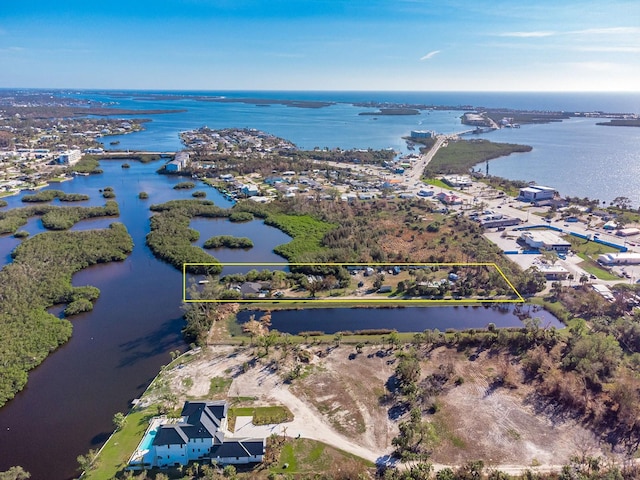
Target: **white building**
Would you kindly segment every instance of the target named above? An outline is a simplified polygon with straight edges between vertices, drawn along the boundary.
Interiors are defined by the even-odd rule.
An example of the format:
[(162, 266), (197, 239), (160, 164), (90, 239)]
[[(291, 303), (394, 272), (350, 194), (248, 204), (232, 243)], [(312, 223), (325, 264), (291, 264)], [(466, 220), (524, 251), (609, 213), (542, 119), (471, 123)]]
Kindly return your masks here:
[(176, 154), (173, 160), (172, 160), (165, 165), (165, 170), (168, 172), (179, 172), (186, 168), (188, 162), (190, 157), (188, 152), (181, 151)]
[(141, 470), (156, 467), (177, 467), (195, 461), (206, 463), (214, 460), (220, 463), (234, 463), (239, 464), (261, 462), (265, 452), (266, 438), (226, 439), (228, 404), (224, 401), (212, 402), (186, 402), (181, 413), (181, 419), (153, 419), (139, 446), (129, 460), (128, 470)]
[(446, 175), (442, 177), (443, 182), (455, 188), (466, 188), (472, 186), (472, 181), (470, 177), (466, 175)]
[(531, 186), (520, 189), (518, 199), (522, 201), (531, 202), (537, 202), (543, 200), (553, 199), (555, 194), (555, 188), (538, 185)]
[(612, 265), (635, 264), (640, 264), (640, 253), (628, 252), (622, 253), (613, 253), (601, 254), (598, 258), (598, 262), (605, 265)]
[(72, 166), (78, 163), (82, 157), (82, 154), (80, 150), (75, 149), (73, 150), (68, 150), (60, 154), (57, 160), (57, 164), (66, 165)]
[(564, 267), (560, 265), (537, 265), (536, 267), (540, 272), (544, 274), (547, 280), (563, 280), (567, 278), (570, 272)]
[(563, 252), (570, 250), (571, 244), (564, 240), (557, 235), (549, 231), (526, 231), (521, 234), (520, 239), (522, 241), (532, 248), (542, 250), (553, 250)]

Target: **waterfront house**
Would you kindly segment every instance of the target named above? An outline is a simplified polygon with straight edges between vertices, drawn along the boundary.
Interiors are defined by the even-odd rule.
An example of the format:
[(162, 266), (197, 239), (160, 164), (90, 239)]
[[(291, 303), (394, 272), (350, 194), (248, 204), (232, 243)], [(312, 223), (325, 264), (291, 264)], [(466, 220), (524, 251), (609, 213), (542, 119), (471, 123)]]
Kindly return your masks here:
[(165, 165), (165, 170), (168, 172), (179, 172), (185, 169), (189, 160), (189, 153), (183, 151), (176, 154), (174, 159), (169, 162)]
[(185, 466), (190, 462), (209, 463), (213, 460), (222, 464), (232, 463), (241, 464), (262, 462), (266, 447), (266, 438), (233, 438), (228, 436), (227, 427), (228, 405), (226, 401), (214, 401), (210, 402), (186, 402), (178, 419), (159, 417), (153, 419), (137, 449), (129, 460), (127, 470), (140, 470), (157, 467), (162, 468)]

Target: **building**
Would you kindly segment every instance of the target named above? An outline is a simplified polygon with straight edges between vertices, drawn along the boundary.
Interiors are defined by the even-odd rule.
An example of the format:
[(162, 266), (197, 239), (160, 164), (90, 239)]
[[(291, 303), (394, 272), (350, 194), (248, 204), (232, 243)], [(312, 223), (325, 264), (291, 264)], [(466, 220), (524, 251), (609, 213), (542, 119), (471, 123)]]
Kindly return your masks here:
[(497, 228), (511, 226), (519, 225), (522, 220), (516, 217), (511, 217), (503, 215), (491, 215), (480, 220), (480, 225), (485, 228)]
[(555, 195), (555, 191), (552, 187), (548, 187), (539, 185), (535, 185), (527, 187), (520, 189), (518, 198), (519, 200), (531, 203), (531, 202), (535, 203), (544, 200), (548, 200), (553, 199)]
[(446, 175), (442, 177), (442, 181), (452, 187), (457, 188), (467, 188), (472, 186), (472, 181), (470, 177), (466, 175)]
[(243, 194), (249, 197), (256, 196), (259, 194), (259, 190), (257, 186), (255, 185), (250, 184), (246, 184), (242, 186), (241, 191)]
[(172, 160), (165, 165), (165, 170), (168, 172), (179, 172), (185, 169), (187, 164), (189, 160), (189, 153), (182, 151), (176, 154), (173, 160)]
[(447, 205), (459, 205), (463, 203), (462, 199), (459, 197), (453, 194), (440, 193), (435, 196), (435, 197), (443, 203)]
[(68, 150), (60, 154), (57, 160), (57, 164), (72, 166), (78, 163), (82, 157), (82, 154), (80, 150), (75, 149), (73, 150)]
[(547, 280), (565, 280), (568, 276), (570, 272), (564, 267), (560, 265), (548, 265), (544, 264), (542, 265), (537, 265), (536, 267), (544, 275)]
[(409, 136), (413, 139), (426, 139), (430, 138), (434, 135), (434, 131), (424, 130), (412, 130)]
[(597, 284), (593, 284), (592, 287), (593, 290), (600, 295), (606, 300), (610, 302), (614, 302), (615, 298), (611, 290), (605, 285)]
[(519, 239), (533, 249), (544, 250), (553, 250), (559, 252), (566, 252), (571, 248), (571, 244), (554, 233), (547, 231), (523, 231)]
[(127, 470), (141, 470), (156, 467), (163, 468), (185, 466), (190, 462), (209, 463), (214, 460), (220, 463), (233, 463), (237, 464), (262, 462), (267, 444), (265, 438), (231, 438), (227, 436), (227, 418), (228, 406), (225, 400), (212, 402), (185, 402), (180, 419), (171, 419), (163, 417), (157, 417), (152, 420), (142, 440), (129, 460)]
[(613, 265), (636, 264), (640, 264), (640, 253), (628, 252), (622, 253), (612, 253), (602, 254), (598, 256), (598, 262), (605, 265)]
[(639, 234), (640, 234), (640, 229), (633, 227), (629, 227), (631, 228), (625, 228), (617, 230), (616, 233), (617, 236), (633, 236)]

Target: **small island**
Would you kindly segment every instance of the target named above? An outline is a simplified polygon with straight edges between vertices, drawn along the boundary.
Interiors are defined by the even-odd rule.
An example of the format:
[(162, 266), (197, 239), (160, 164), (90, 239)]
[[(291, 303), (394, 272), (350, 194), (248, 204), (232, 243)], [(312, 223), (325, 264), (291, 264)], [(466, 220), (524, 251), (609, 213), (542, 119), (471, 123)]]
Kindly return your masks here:
[(221, 235), (209, 238), (204, 244), (204, 248), (211, 249), (226, 247), (226, 248), (243, 249), (248, 249), (253, 248), (254, 244), (253, 244), (252, 240), (246, 237), (236, 237), (228, 235)]

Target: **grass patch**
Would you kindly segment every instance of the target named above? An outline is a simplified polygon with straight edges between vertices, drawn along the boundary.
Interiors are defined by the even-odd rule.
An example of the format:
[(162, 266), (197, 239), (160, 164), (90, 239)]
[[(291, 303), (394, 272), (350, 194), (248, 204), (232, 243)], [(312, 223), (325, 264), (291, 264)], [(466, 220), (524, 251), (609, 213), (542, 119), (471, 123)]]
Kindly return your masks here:
[[(269, 469), (273, 473), (300, 474), (310, 474), (314, 473), (323, 474), (335, 472), (361, 472), (374, 467), (373, 463), (343, 451), (313, 440), (305, 439), (289, 439), (282, 447), (279, 462)], [(343, 478), (358, 478), (354, 477), (340, 477)], [(283, 468), (285, 464), (288, 464), (287, 468)]]
[(155, 415), (155, 409), (149, 408), (141, 410), (134, 410), (127, 417), (127, 421), (122, 429), (114, 433), (104, 446), (99, 455), (96, 469), (87, 473), (83, 478), (93, 480), (109, 480), (115, 478), (117, 473), (122, 471), (126, 465), (131, 455), (141, 440), (143, 435), (149, 424), (150, 419)]
[(318, 253), (327, 249), (322, 246), (321, 242), (325, 234), (334, 229), (336, 225), (313, 218), (309, 215), (272, 214), (267, 217), (265, 224), (276, 227), (285, 233), (293, 237), (292, 241), (286, 244), (277, 246), (273, 251), (291, 261), (304, 261), (305, 255)]
[(253, 416), (253, 425), (265, 425), (282, 423), (292, 421), (294, 417), (292, 412), (286, 406), (267, 406), (265, 407), (235, 407), (229, 408), (228, 415), (228, 421), (229, 429), (233, 431), (235, 428), (235, 422), (237, 417), (242, 416)]
[(591, 275), (595, 275), (598, 279), (605, 280), (620, 280), (620, 277), (617, 276), (600, 267), (597, 263), (584, 253), (578, 253), (578, 256), (585, 260), (577, 265)]
[(221, 377), (213, 377), (210, 381), (210, 386), (208, 396), (211, 397), (222, 396), (226, 396), (229, 388), (232, 382), (232, 379)]
[(437, 187), (449, 190), (451, 187), (441, 180), (436, 178), (422, 178), (423, 183)]
[[(571, 249), (578, 254), (583, 254), (591, 257), (607, 253), (616, 253), (620, 251), (616, 248), (580, 238), (570, 235), (564, 235), (562, 238), (571, 243)], [(581, 258), (585, 259), (582, 255)]]
[(482, 139), (450, 141), (447, 148), (440, 148), (429, 164), (425, 169), (425, 176), (433, 176), (437, 174), (460, 174), (467, 173), (471, 167), (479, 163), (517, 152), (528, 152), (532, 150), (532, 146), (506, 143), (496, 143)]

